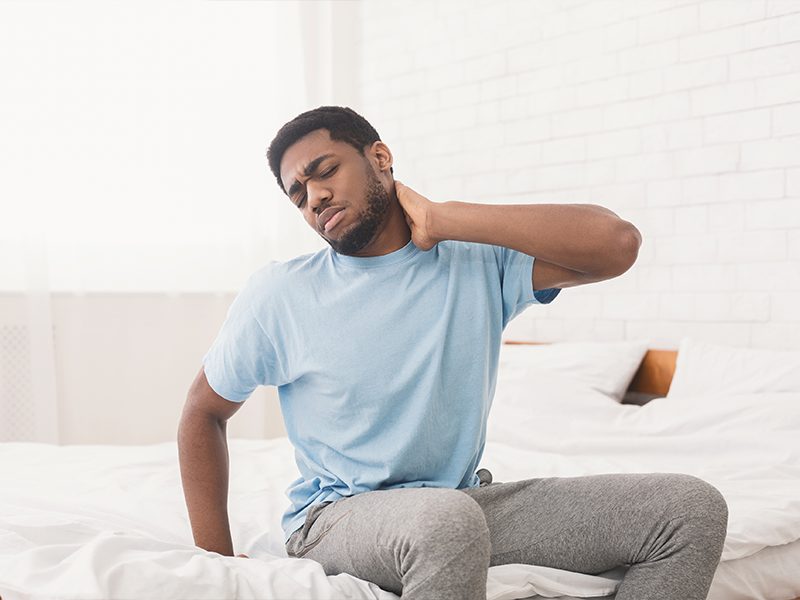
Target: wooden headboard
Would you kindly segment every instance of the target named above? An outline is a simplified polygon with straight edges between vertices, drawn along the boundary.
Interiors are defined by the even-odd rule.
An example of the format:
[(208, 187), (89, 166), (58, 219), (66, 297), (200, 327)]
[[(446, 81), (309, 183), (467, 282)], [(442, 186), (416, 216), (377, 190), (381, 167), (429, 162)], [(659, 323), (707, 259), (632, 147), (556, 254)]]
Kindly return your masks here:
[[(674, 373), (678, 350), (648, 349), (627, 391), (628, 394), (661, 397), (666, 396)], [(550, 342), (513, 341), (507, 340), (503, 343), (520, 345), (545, 344)]]

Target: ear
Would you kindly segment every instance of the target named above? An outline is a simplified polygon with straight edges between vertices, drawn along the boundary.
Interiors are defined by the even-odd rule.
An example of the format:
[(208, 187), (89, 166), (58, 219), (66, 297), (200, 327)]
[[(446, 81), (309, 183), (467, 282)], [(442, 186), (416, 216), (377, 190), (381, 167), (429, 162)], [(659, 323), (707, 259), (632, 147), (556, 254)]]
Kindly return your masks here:
[(386, 172), (388, 173), (393, 164), (393, 158), (390, 148), (383, 142), (379, 140), (372, 144), (368, 152), (376, 163), (378, 168), (382, 172)]

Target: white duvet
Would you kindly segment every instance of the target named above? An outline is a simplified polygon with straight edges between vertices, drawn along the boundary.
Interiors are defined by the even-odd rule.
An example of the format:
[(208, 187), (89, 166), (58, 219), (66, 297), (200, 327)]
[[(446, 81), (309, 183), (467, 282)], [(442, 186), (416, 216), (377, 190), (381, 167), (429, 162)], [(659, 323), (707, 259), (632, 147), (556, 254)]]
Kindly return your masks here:
[[(226, 557), (194, 548), (182, 494), (175, 443), (140, 446), (63, 446), (21, 443), (0, 443), (0, 595), (4, 599), (208, 598), (277, 599), (398, 598), (368, 582), (346, 575), (328, 577), (314, 560), (286, 558), (279, 524), (287, 502), (284, 491), (296, 474), (293, 451), (286, 437), (268, 441), (230, 440), (230, 517), (235, 549), (251, 559)], [(718, 487), (730, 505), (729, 530), (720, 568), (768, 547), (777, 547), (800, 539), (800, 393), (776, 393), (707, 398), (660, 398), (643, 407), (623, 406), (605, 398), (520, 404), (511, 399), (494, 407), (482, 466), (491, 469), (496, 481), (610, 472), (680, 472), (698, 475)], [(490, 567), (487, 598), (494, 600), (534, 597), (599, 597), (612, 594), (624, 570), (593, 576), (527, 565)], [(752, 598), (787, 598), (787, 585), (800, 592), (800, 574), (772, 597), (768, 591), (752, 592)], [(710, 599), (729, 600), (728, 582), (719, 576), (712, 587)]]

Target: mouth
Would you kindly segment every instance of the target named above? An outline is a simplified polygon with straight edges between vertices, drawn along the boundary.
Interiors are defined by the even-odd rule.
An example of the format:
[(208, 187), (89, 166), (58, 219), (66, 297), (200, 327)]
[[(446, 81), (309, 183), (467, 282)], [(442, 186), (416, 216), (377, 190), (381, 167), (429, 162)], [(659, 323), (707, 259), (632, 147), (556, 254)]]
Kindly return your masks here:
[(327, 233), (334, 229), (341, 220), (342, 218), (341, 214), (345, 209), (342, 207), (330, 207), (323, 211), (318, 219), (318, 227), (323, 231)]

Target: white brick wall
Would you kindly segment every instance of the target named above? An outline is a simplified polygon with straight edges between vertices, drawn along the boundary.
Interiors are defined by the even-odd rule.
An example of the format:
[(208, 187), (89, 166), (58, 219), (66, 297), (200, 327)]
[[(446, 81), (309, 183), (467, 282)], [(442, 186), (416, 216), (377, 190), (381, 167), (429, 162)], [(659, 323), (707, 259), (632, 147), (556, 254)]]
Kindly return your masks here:
[(683, 336), (739, 345), (800, 349), (800, 133), (800, 0), (463, 0), (363, 2), (359, 108), (394, 151), (396, 175), (435, 200), (457, 199), (490, 203), (589, 202), (606, 206), (637, 226), (645, 238), (635, 267), (614, 280), (564, 290), (551, 306), (532, 307), (510, 325), (507, 335), (543, 340), (648, 338), (654, 347), (675, 347)]

